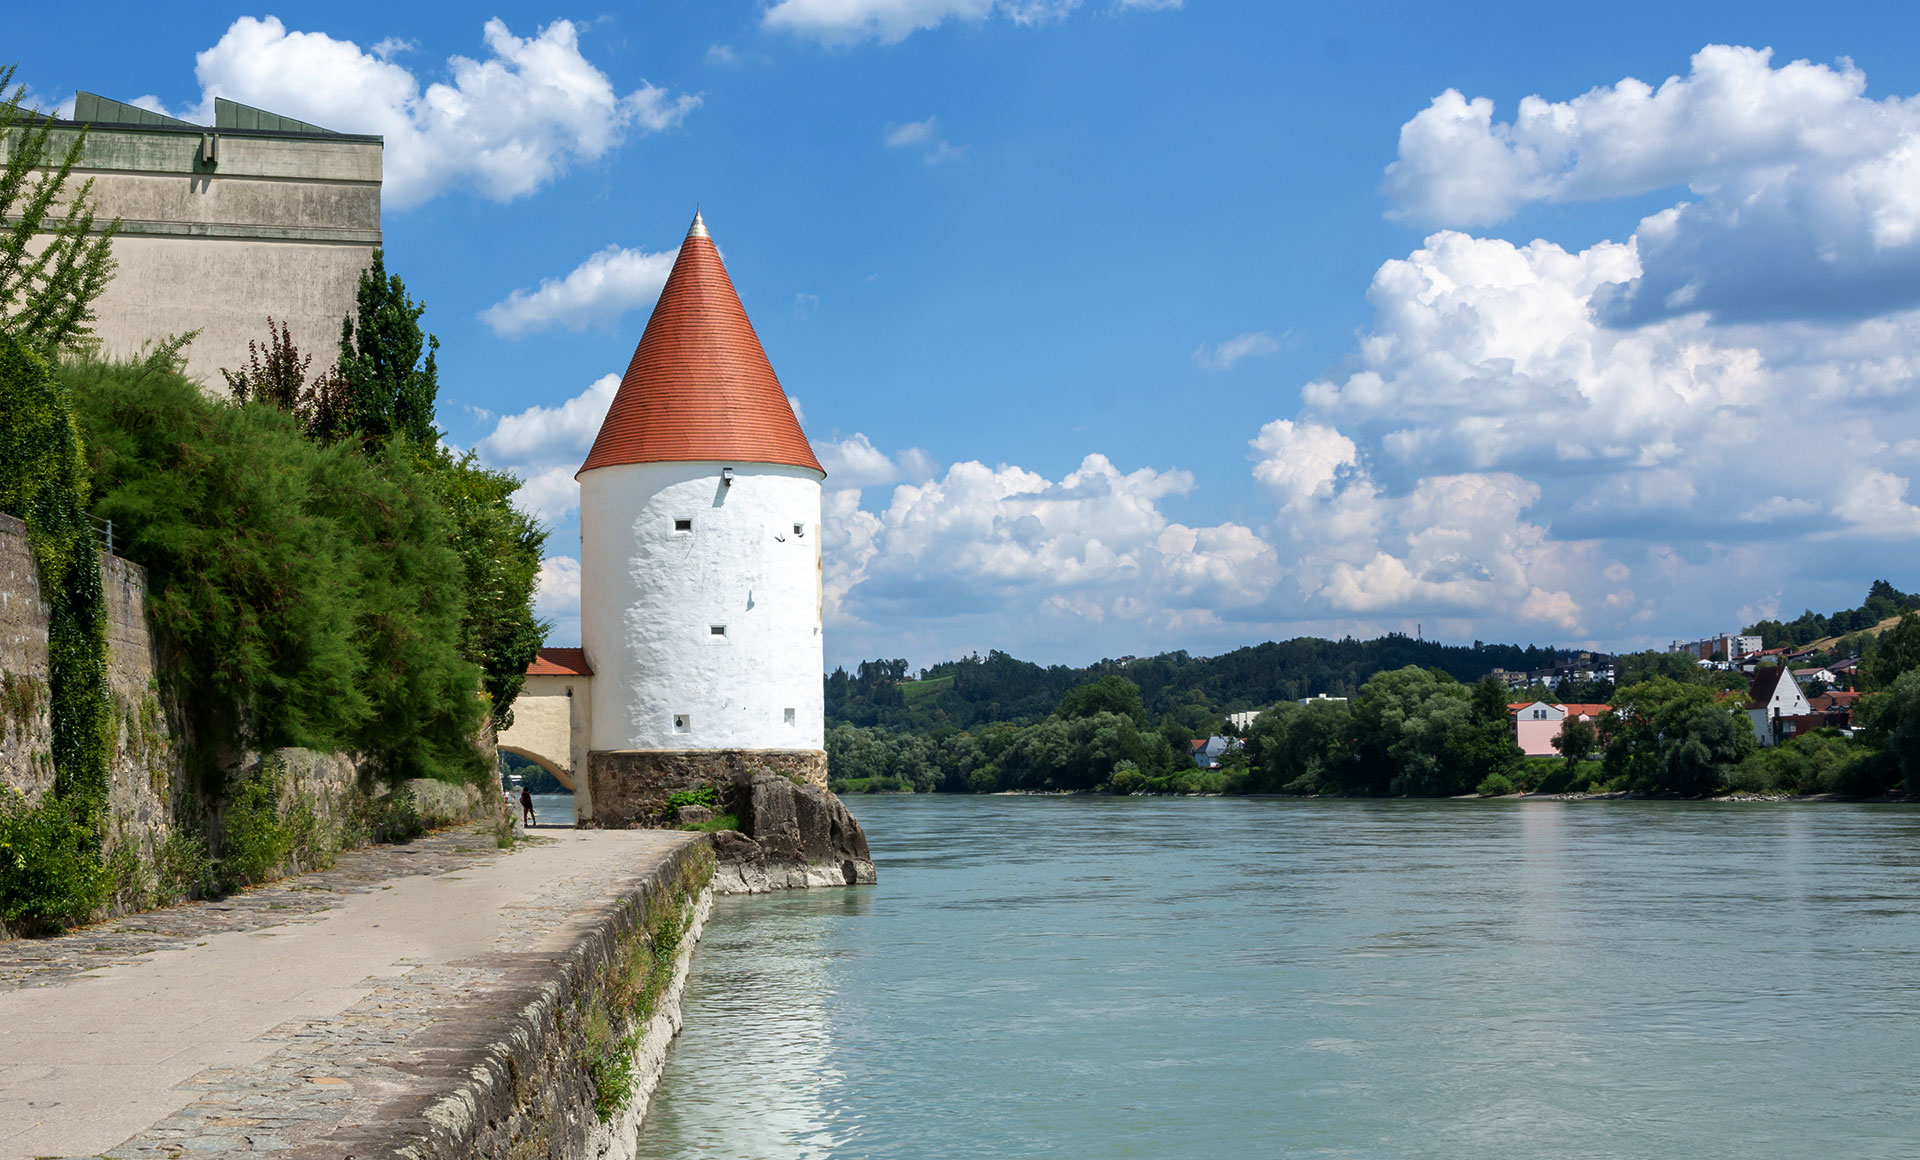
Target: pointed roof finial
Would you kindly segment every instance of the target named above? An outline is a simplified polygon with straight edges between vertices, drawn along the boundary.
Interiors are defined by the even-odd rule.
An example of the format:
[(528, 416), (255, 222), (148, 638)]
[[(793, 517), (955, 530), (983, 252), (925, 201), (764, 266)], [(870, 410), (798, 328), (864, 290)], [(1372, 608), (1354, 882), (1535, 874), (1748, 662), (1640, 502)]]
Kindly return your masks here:
[(689, 461), (786, 465), (824, 474), (728, 276), (719, 253), (698, 211), (579, 475), (603, 467), (649, 463)]

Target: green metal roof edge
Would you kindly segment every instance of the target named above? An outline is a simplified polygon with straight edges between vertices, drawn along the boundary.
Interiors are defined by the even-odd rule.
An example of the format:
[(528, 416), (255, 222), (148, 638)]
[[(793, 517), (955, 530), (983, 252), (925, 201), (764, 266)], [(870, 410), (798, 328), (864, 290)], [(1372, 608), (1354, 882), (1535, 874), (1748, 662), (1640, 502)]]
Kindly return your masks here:
[(215, 129), (247, 129), (274, 132), (295, 132), (339, 136), (335, 131), (221, 97), (215, 97)]
[(341, 133), (327, 128), (221, 97), (215, 97), (215, 117), (213, 126), (203, 126), (85, 91), (76, 94), (72, 122), (99, 126), (155, 128), (204, 132), (212, 130), (267, 134), (294, 134), (364, 140), (371, 135)]
[(124, 124), (197, 128), (189, 122), (92, 93), (82, 91), (76, 94), (73, 120), (99, 124)]

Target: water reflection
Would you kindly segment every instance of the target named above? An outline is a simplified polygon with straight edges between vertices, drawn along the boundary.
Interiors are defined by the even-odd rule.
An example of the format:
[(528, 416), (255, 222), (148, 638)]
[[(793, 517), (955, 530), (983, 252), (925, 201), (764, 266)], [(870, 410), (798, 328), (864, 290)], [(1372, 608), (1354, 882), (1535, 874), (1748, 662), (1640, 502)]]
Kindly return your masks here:
[(686, 1023), (640, 1143), (644, 1157), (1259, 1156), (1280, 1154), (1401, 1157), (1905, 1155), (1920, 1010), (1920, 812), (1900, 807), (1736, 807), (1666, 803), (1460, 803), (915, 798), (855, 801), (883, 870), (879, 888), (723, 900), (696, 957)]
[[(685, 1009), (704, 1012), (700, 1021), (689, 1021), (674, 1050), (733, 1067), (729, 1083), (663, 1085), (656, 1095), (637, 1153), (641, 1158), (696, 1155), (777, 1158), (835, 1155), (858, 1139), (858, 1123), (837, 1123), (828, 1109), (845, 1104), (848, 1073), (839, 1063), (831, 1018), (833, 919), (861, 913), (868, 901), (862, 892), (813, 892), (764, 899), (718, 898), (685, 999)], [(740, 1100), (742, 1081), (753, 1096)]]

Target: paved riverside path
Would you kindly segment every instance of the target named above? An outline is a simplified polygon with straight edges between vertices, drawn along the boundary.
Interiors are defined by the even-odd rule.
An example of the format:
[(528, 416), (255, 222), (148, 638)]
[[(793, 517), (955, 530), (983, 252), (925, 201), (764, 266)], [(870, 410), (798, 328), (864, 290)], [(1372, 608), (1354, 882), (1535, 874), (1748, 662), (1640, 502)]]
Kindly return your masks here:
[(269, 1152), (321, 1144), (329, 1131), (355, 1114), (354, 1101), (387, 1098), (419, 1086), (397, 1046), (486, 987), (491, 977), (488, 955), (556, 949), (628, 886), (699, 835), (651, 830), (546, 830), (509, 852), (495, 849), (490, 835), (467, 829), (341, 855), (336, 867), (224, 900), (133, 916), (58, 939), (0, 942), (0, 1157), (201, 1157)]

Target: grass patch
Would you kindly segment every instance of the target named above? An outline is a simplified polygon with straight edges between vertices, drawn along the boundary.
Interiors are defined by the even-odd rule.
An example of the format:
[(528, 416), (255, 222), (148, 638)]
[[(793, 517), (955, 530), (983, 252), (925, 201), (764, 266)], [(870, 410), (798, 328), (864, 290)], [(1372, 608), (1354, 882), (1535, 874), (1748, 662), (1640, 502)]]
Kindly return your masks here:
[(922, 681), (902, 682), (897, 686), (904, 700), (910, 704), (935, 696), (952, 688), (955, 678), (951, 675)]
[(608, 1121), (631, 1102), (637, 1083), (633, 1056), (674, 974), (678, 953), (692, 923), (697, 899), (713, 875), (714, 861), (711, 852), (703, 848), (692, 852), (666, 896), (648, 905), (623, 940), (603, 984), (591, 991), (584, 1008), (585, 1067), (594, 1083), (594, 1109), (601, 1122)]
[(705, 822), (684, 824), (676, 827), (682, 831), (697, 832), (716, 832), (730, 830), (736, 830), (740, 828), (738, 818), (732, 814), (719, 814)]

